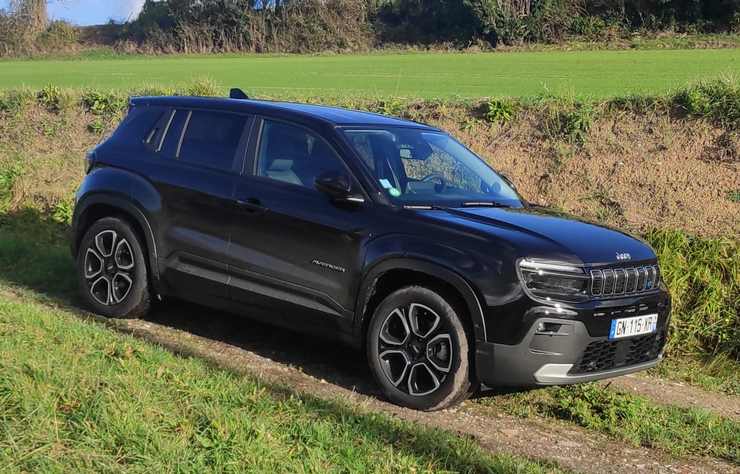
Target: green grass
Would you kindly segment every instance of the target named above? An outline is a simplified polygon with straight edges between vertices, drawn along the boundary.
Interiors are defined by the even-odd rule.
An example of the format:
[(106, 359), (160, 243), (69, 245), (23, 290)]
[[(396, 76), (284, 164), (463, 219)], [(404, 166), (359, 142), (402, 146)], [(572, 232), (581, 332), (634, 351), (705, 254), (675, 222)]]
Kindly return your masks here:
[(426, 98), (437, 97), (454, 97), (568, 95), (583, 98), (604, 98), (634, 94), (661, 94), (688, 82), (719, 74), (740, 72), (740, 49), (722, 49), (717, 50), (619, 51), (543, 52), (459, 54), (448, 53), (297, 56), (192, 56), (128, 57), (106, 59), (0, 61), (0, 89), (15, 89), (26, 86), (37, 89), (51, 82), (60, 87), (88, 87), (128, 90), (153, 82), (181, 86), (198, 77), (210, 77), (227, 86), (238, 86), (257, 96), (303, 97), (394, 96)]
[(0, 296), (0, 472), (115, 472), (123, 470), (146, 472), (404, 472), (435, 471), (478, 472), (540, 472), (556, 468), (505, 455), (490, 456), (472, 441), (440, 430), (427, 429), (381, 415), (360, 413), (343, 404), (297, 395), (279, 387), (265, 385), (256, 380), (216, 369), (197, 359), (177, 357), (164, 349), (114, 332), (97, 323), (82, 320), (65, 311)]
[(662, 363), (648, 372), (652, 375), (663, 378), (682, 382), (701, 387), (706, 391), (724, 393), (729, 395), (740, 396), (740, 373), (738, 361), (731, 359), (725, 355), (720, 355), (715, 357), (683, 357), (679, 359), (670, 358), (664, 359)]
[(674, 455), (701, 455), (721, 458), (740, 465), (740, 423), (720, 417), (700, 409), (689, 409), (657, 404), (642, 397), (620, 392), (597, 384), (584, 384), (573, 386), (548, 388), (485, 399), (481, 399), (478, 403), (495, 407), (521, 417), (537, 416), (547, 418), (564, 420), (589, 429), (596, 430), (637, 445), (660, 448)]

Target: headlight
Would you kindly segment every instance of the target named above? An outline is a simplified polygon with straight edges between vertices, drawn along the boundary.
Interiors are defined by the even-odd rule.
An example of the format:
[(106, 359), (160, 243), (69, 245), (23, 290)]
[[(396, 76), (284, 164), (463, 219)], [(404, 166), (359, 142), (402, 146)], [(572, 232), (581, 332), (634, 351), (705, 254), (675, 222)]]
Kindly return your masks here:
[(574, 302), (587, 300), (589, 297), (588, 288), (590, 280), (582, 268), (568, 263), (539, 261), (528, 259), (524, 259), (519, 262), (518, 268), (520, 279), (526, 291), (535, 297), (547, 300), (564, 301)]

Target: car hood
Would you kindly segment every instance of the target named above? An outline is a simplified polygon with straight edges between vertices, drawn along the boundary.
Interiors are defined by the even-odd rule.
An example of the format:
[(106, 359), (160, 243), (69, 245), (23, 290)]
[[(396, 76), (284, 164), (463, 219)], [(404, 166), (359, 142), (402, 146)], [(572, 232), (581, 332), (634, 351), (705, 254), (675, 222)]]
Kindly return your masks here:
[(507, 242), (518, 249), (522, 256), (596, 265), (625, 263), (625, 254), (629, 254), (631, 261), (639, 262), (656, 260), (655, 252), (643, 241), (617, 230), (581, 220), (563, 213), (538, 207), (539, 208), (454, 208), (443, 210), (422, 211), (428, 216), (436, 220), (445, 221), (477, 230)]

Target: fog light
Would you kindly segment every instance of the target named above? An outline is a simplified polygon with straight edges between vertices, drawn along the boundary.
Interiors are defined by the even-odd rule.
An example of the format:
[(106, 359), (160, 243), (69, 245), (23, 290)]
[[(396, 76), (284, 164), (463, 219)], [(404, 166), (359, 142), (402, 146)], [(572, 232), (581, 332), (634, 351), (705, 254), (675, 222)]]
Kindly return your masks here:
[(562, 326), (562, 324), (555, 323), (549, 322), (540, 322), (537, 326), (537, 334), (553, 335), (559, 333)]

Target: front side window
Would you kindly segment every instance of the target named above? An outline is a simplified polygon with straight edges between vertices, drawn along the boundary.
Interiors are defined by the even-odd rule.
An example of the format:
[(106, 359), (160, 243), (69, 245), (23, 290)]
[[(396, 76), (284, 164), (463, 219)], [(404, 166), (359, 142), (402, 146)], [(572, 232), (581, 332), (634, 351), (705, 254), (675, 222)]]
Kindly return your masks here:
[(392, 127), (390, 128), (361, 130), (349, 129), (344, 130), (346, 137), (391, 199), (403, 205), (463, 205), (475, 203), (521, 207), (521, 201), (510, 185), (478, 157), (445, 133), (410, 128)]
[(329, 145), (315, 134), (301, 127), (279, 122), (265, 120), (262, 129), (259, 149), (257, 174), (274, 180), (314, 189), (315, 179), (326, 173), (347, 173), (343, 163)]
[(226, 171), (232, 170), (235, 157), (246, 125), (247, 117), (228, 113), (205, 111), (193, 111), (186, 121), (186, 129), (179, 147), (179, 159), (186, 162), (210, 168)]

